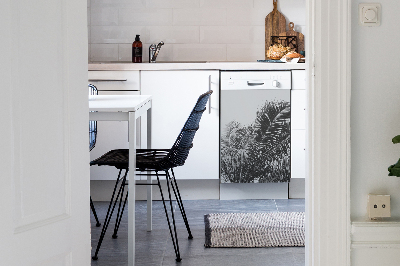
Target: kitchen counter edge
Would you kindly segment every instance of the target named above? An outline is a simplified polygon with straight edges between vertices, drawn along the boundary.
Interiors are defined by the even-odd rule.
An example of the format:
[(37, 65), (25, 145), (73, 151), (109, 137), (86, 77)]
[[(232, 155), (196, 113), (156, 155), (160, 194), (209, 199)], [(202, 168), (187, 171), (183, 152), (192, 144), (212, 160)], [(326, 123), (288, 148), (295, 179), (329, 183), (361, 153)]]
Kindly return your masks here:
[(302, 70), (306, 69), (306, 63), (297, 63), (293, 64), (287, 63), (273, 63), (251, 62), (209, 62), (205, 63), (88, 63), (88, 71), (123, 71), (146, 70), (150, 71), (165, 70), (294, 70)]

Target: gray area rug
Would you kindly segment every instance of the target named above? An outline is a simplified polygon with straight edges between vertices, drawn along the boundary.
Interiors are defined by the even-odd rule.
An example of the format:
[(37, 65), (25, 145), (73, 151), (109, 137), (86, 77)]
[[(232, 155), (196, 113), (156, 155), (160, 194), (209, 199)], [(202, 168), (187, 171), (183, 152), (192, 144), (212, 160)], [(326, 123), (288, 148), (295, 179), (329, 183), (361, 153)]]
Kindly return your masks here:
[(305, 212), (271, 212), (267, 213), (213, 213), (204, 216), (205, 226), (205, 232), (206, 238), (205, 247), (278, 247), (301, 246), (305, 246), (305, 228), (304, 224), (305, 216)]

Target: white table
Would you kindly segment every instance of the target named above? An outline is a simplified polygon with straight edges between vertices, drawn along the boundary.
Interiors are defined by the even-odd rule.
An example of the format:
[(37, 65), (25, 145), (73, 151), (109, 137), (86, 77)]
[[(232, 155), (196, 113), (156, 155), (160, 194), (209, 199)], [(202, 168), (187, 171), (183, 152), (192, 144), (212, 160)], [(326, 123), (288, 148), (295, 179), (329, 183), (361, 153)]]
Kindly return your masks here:
[[(129, 149), (129, 170), (129, 183), (128, 188), (129, 192), (128, 201), (129, 201), (128, 208), (128, 265), (133, 266), (135, 262), (135, 180), (136, 158), (136, 119), (145, 114), (147, 114), (147, 148), (151, 148), (151, 117), (152, 97), (148, 95), (89, 95), (89, 119), (95, 121), (128, 121)], [(147, 230), (152, 231), (152, 186), (149, 185), (147, 191)], [(147, 182), (151, 184), (151, 176), (148, 176)]]

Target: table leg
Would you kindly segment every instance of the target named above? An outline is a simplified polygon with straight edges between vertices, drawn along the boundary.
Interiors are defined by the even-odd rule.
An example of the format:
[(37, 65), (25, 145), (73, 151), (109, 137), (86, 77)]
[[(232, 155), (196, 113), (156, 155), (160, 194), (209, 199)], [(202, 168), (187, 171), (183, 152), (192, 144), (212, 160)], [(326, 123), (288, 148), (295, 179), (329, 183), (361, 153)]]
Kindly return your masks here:
[(128, 190), (129, 188), (128, 205), (128, 266), (135, 266), (135, 195), (135, 180), (136, 158), (136, 125), (135, 112), (129, 112), (129, 164), (129, 185)]
[[(152, 231), (152, 185), (147, 185), (147, 231)], [(152, 122), (151, 117), (152, 119), (152, 111), (151, 106), (147, 111), (147, 148), (150, 149), (151, 147), (151, 126)], [(152, 183), (152, 176), (148, 174), (147, 179), (147, 183)], [(152, 172), (148, 172), (149, 174)]]

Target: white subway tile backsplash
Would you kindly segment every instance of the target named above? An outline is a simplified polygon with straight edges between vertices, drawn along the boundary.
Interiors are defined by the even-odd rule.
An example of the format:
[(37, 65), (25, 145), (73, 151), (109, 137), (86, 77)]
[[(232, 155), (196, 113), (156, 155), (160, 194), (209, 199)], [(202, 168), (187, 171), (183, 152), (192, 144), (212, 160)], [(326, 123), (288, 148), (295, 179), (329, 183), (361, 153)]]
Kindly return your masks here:
[(203, 8), (227, 8), (230, 1), (231, 0), (200, 0), (200, 7)]
[(226, 61), (227, 57), (226, 56), (226, 44), (173, 44), (173, 60), (176, 61)]
[[(265, 10), (266, 14), (266, 15), (273, 10), (273, 1), (265, 0), (253, 0), (253, 7), (258, 9), (262, 9)], [(278, 1), (278, 9), (280, 12), (280, 1)], [(297, 0), (293, 0), (291, 1), (295, 1)]]
[(118, 44), (91, 44), (91, 62), (103, 62), (114, 61), (118, 61)]
[[(273, 8), (272, 0), (87, 0), (88, 18), (89, 62), (110, 61), (131, 62), (131, 46), (136, 34), (140, 34), (143, 45), (143, 62), (148, 62), (148, 46), (152, 43), (165, 42), (158, 57), (157, 61), (252, 61), (264, 58), (265, 26), (265, 18)], [(305, 0), (278, 0), (278, 10), (287, 18), (287, 25), (290, 21), (295, 23), (295, 30), (305, 34)]]
[(252, 28), (251, 37), (252, 43), (257, 44), (263, 44), (264, 46), (265, 40), (265, 26), (253, 26)]
[(146, 35), (146, 28), (138, 26), (139, 27), (133, 26), (91, 26), (91, 43), (131, 43), (134, 41), (136, 34), (142, 35)]
[(200, 43), (214, 43), (218, 44), (231, 43), (249, 43), (253, 40), (251, 40), (252, 31), (252, 27), (248, 26), (229, 27), (225, 26), (200, 26)]
[(246, 8), (253, 7), (253, 0), (229, 0), (226, 6), (225, 7), (229, 9), (232, 8)]
[(199, 26), (151, 26), (147, 27), (148, 33), (148, 38), (146, 38), (146, 42), (153, 43), (157, 43), (164, 40), (164, 43), (199, 43)]
[(173, 25), (183, 26), (204, 25), (212, 25), (216, 26), (222, 25), (226, 25), (226, 9), (219, 9), (221, 8), (215, 9), (210, 8), (188, 9), (184, 8), (182, 9), (173, 9)]
[(132, 62), (132, 44), (119, 44), (118, 47), (118, 61), (127, 62)]
[(253, 6), (253, 0), (200, 0), (200, 7), (205, 8), (225, 8), (229, 9), (246, 8), (252, 8)]
[(126, 8), (145, 8), (146, 6), (146, 0), (88, 0), (91, 1), (91, 6), (94, 7), (107, 7)]
[(281, 7), (280, 12), (286, 17), (286, 21), (287, 23), (296, 21), (300, 24), (305, 25), (306, 15), (306, 1), (304, 0), (292, 0), (290, 1), (281, 1), (280, 6), (281, 4)]
[(201, 0), (147, 0), (146, 3), (146, 7), (149, 8), (198, 8), (199, 6), (199, 1)]
[(227, 47), (227, 61), (256, 61), (260, 59), (265, 59), (265, 45), (263, 44), (228, 44)]
[(306, 26), (304, 25), (296, 24), (296, 22), (294, 22), (295, 25), (294, 30), (303, 34), (304, 36), (306, 32)]
[(106, 7), (102, 8), (91, 8), (91, 25), (94, 26), (114, 26), (118, 25), (118, 8), (115, 8)]
[(119, 10), (119, 25), (124, 26), (130, 25), (135, 26), (161, 26), (172, 25), (172, 9), (154, 9), (156, 8), (148, 9), (126, 8)]
[(249, 8), (243, 8), (239, 9), (227, 9), (227, 25), (230, 26), (245, 26), (249, 25), (253, 26), (261, 26), (261, 25), (265, 26), (265, 18), (268, 14), (263, 9)]

